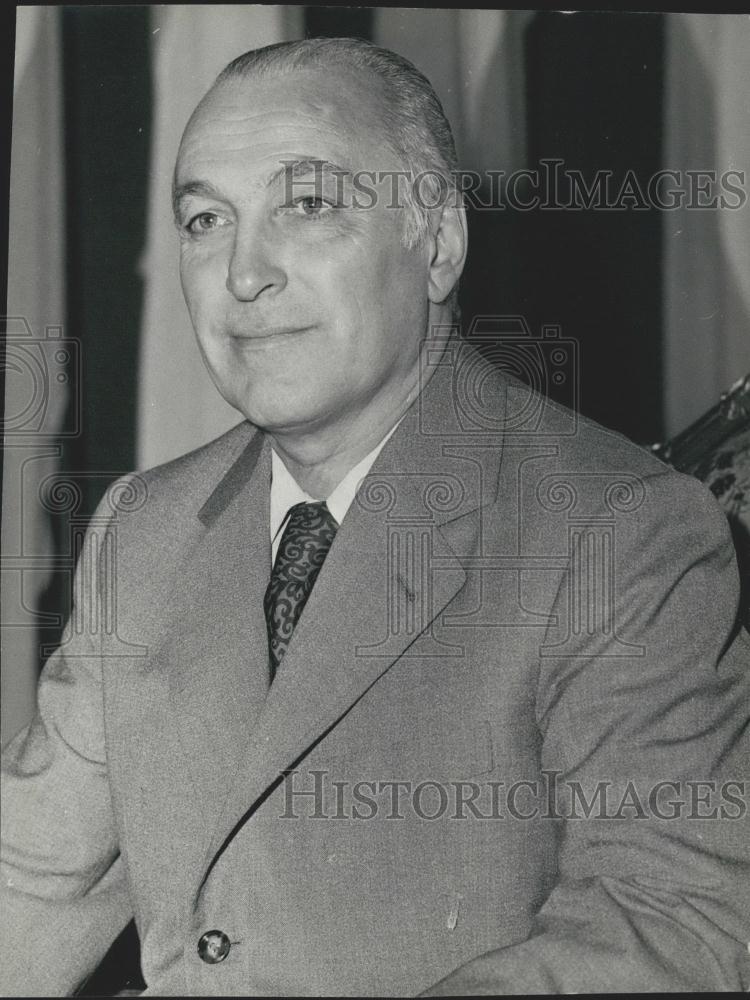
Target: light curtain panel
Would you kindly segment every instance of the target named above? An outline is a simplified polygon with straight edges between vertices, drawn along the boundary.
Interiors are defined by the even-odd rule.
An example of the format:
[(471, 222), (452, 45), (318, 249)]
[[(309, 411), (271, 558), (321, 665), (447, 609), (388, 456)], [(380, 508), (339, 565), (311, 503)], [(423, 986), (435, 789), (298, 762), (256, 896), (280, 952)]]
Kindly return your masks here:
[(42, 502), (45, 480), (58, 469), (61, 446), (58, 438), (68, 400), (68, 367), (71, 362), (65, 342), (63, 138), (59, 10), (53, 7), (21, 7), (17, 8), (14, 106), (13, 111), (10, 190), (5, 423), (3, 462), (1, 602), (2, 606), (0, 724), (3, 741), (11, 737), (30, 717), (34, 707), (38, 660), (39, 599), (50, 579), (53, 544), (49, 513)]
[[(664, 212), (664, 323), (665, 421), (668, 436), (680, 431), (714, 404), (731, 383), (750, 370), (750, 203), (720, 211), (686, 207)], [(745, 198), (750, 184), (750, 17), (743, 15), (671, 15), (667, 15), (667, 30), (664, 163), (666, 168), (683, 171), (743, 172)]]

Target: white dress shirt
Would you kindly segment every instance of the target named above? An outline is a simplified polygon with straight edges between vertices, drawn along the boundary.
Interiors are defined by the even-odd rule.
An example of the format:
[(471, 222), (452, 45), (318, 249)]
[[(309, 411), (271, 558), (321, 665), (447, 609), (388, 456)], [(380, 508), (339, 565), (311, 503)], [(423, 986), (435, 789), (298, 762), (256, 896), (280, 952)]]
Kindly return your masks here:
[[(275, 451), (272, 448), (272, 475), (270, 493), (270, 532), (272, 547), (272, 565), (275, 560), (277, 551), (290, 510), (293, 506), (301, 502), (316, 502), (315, 498), (308, 495), (298, 484)], [(378, 455), (400, 422), (400, 419), (375, 448), (350, 470), (326, 499), (327, 508), (340, 526), (355, 496), (360, 483), (367, 474)]]

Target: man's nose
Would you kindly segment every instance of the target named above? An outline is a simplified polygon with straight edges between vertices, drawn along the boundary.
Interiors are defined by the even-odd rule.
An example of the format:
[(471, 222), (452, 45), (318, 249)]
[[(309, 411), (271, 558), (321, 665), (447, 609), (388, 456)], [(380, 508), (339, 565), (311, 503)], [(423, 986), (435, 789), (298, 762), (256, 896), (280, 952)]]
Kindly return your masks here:
[(258, 227), (238, 227), (227, 276), (226, 287), (235, 298), (241, 301), (255, 301), (259, 296), (278, 293), (286, 286), (286, 272), (279, 262), (272, 239)]

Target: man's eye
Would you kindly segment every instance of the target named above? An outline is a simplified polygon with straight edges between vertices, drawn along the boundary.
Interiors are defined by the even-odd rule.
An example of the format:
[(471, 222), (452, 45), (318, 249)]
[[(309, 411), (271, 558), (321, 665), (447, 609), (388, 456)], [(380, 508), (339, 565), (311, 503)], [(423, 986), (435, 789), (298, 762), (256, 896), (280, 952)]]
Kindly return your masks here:
[(311, 217), (315, 217), (325, 214), (334, 207), (330, 202), (320, 197), (312, 196), (305, 196), (297, 199), (292, 203), (296, 210), (295, 214), (299, 214)]
[(185, 228), (192, 234), (197, 235), (212, 231), (222, 226), (226, 222), (218, 214), (211, 212), (202, 212), (191, 219)]

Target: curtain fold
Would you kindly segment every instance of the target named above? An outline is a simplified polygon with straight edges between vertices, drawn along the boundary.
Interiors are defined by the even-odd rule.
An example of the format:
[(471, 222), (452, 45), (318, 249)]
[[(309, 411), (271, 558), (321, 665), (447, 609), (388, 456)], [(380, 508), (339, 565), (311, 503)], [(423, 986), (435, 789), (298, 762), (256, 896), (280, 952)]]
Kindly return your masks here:
[[(744, 204), (736, 208), (681, 208), (664, 212), (664, 368), (666, 379), (664, 402), (667, 436), (678, 433), (718, 401), (721, 392), (750, 369), (750, 204), (747, 200), (750, 182), (750, 17), (736, 15), (667, 15), (667, 36), (664, 167), (679, 171), (715, 171), (719, 186), (709, 184), (709, 194), (721, 196), (720, 175), (729, 170), (743, 172)], [(738, 204), (740, 196), (732, 196), (728, 204)]]
[(533, 12), (521, 11), (381, 7), (374, 10), (373, 41), (408, 58), (431, 80), (452, 126), (462, 169), (512, 171), (526, 165), (524, 116), (523, 33)]
[(7, 740), (29, 720), (34, 709), (39, 657), (40, 598), (53, 571), (53, 546), (49, 510), (44, 507), (42, 483), (58, 469), (61, 449), (58, 438), (68, 401), (69, 353), (64, 339), (71, 334), (64, 329), (64, 226), (62, 113), (59, 9), (52, 7), (17, 7), (15, 76), (11, 152), (7, 313), (9, 318), (7, 343), (2, 522), (2, 692), (0, 700), (2, 740)]

